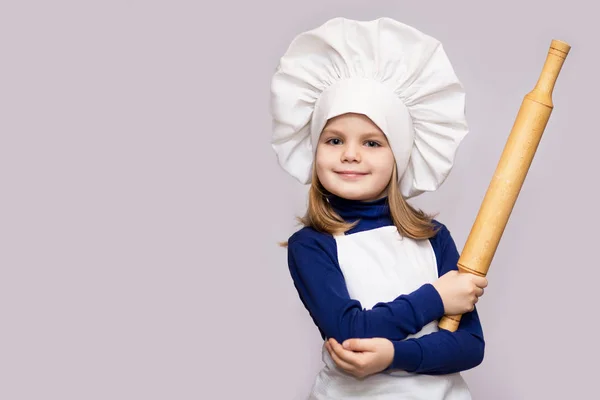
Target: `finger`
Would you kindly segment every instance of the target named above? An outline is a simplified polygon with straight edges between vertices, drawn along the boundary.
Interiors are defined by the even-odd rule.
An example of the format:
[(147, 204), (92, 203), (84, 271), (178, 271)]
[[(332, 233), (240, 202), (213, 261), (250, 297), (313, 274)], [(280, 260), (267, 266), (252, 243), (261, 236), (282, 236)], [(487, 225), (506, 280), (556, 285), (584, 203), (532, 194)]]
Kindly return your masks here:
[(333, 338), (329, 338), (327, 342), (332, 350), (333, 351), (335, 351), (333, 347), (334, 347), (334, 345), (342, 347), (341, 346), (341, 345), (337, 340)]
[(475, 283), (478, 287), (483, 288), (487, 287), (488, 283), (488, 280), (484, 277), (482, 277), (478, 276), (476, 281), (475, 282)]
[(372, 352), (376, 350), (376, 344), (374, 340), (370, 339), (362, 339), (354, 338), (352, 339), (348, 339), (342, 344), (345, 349), (355, 351), (359, 351), (361, 352), (366, 351), (370, 351)]
[(330, 355), (332, 355), (333, 357), (334, 350), (333, 350), (330, 342), (329, 340), (325, 342), (325, 346)]
[(475, 292), (477, 297), (481, 297), (484, 293), (484, 289), (482, 288), (476, 288)]
[(339, 367), (350, 373), (351, 373), (355, 372), (356, 368), (356, 367), (351, 364), (348, 363), (339, 357), (339, 355), (333, 349), (331, 344), (329, 344), (329, 346), (331, 350), (329, 352), (331, 357), (338, 367)]
[(332, 349), (339, 358), (345, 362), (354, 366), (355, 367), (360, 367), (360, 358), (359, 354), (352, 352), (354, 351), (344, 349), (337, 341), (333, 341), (331, 344)]

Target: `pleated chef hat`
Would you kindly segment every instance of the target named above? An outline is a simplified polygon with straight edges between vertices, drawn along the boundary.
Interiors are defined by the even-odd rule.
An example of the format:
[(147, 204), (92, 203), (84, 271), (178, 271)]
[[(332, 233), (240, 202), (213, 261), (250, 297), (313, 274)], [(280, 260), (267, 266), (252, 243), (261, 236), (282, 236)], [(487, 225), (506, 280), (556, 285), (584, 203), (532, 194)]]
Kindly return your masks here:
[(358, 21), (335, 17), (315, 29), (307, 31), (296, 36), (281, 59), (271, 83), (271, 111), (273, 119), (272, 146), (283, 169), (305, 185), (311, 182), (313, 162), (320, 133), (329, 119), (348, 112), (365, 114), (385, 133), (396, 160), (401, 193), (407, 198), (437, 189), (444, 181), (452, 168), (458, 146), (468, 131), (465, 115), (465, 93), (440, 42), (414, 28), (388, 18), (382, 18), (371, 21)]

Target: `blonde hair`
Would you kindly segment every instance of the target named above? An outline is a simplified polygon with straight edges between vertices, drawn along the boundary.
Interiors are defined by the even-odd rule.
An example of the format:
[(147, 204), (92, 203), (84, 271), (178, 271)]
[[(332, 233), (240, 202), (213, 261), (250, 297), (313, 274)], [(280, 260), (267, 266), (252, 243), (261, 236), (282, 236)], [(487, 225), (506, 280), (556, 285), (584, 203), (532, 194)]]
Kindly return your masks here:
[[(419, 240), (434, 237), (438, 230), (433, 223), (434, 217), (412, 207), (401, 194), (397, 177), (397, 169), (395, 163), (388, 187), (387, 200), (392, 220), (401, 236)], [(308, 196), (308, 206), (305, 215), (296, 219), (305, 227), (311, 227), (318, 231), (335, 235), (342, 234), (353, 228), (359, 222), (349, 223), (339, 216), (327, 200), (329, 193), (319, 181), (314, 165), (313, 167), (312, 180)], [(287, 247), (287, 242), (280, 242), (281, 247)]]

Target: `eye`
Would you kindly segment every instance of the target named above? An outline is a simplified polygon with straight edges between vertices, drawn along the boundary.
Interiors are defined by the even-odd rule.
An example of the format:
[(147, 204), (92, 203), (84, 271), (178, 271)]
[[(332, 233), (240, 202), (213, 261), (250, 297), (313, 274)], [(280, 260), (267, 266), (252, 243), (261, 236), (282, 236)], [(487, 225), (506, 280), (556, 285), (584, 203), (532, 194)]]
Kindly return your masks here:
[(368, 147), (380, 147), (380, 144), (378, 142), (374, 141), (367, 141), (366, 143)]
[(341, 143), (340, 139), (336, 138), (333, 138), (328, 140), (327, 139), (326, 143), (333, 144), (333, 145), (337, 145)]

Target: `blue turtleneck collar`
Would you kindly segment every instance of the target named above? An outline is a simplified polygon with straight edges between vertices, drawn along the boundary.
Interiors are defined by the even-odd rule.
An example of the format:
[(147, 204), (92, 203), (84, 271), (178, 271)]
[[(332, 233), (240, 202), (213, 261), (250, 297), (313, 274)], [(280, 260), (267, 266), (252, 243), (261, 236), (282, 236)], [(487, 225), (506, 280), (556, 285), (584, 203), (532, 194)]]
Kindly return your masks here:
[(392, 221), (387, 197), (371, 201), (348, 200), (334, 195), (328, 195), (329, 202), (335, 211), (347, 222), (353, 222), (360, 219), (358, 224), (351, 230), (346, 234), (355, 233), (361, 231), (378, 228), (383, 226), (394, 225)]

